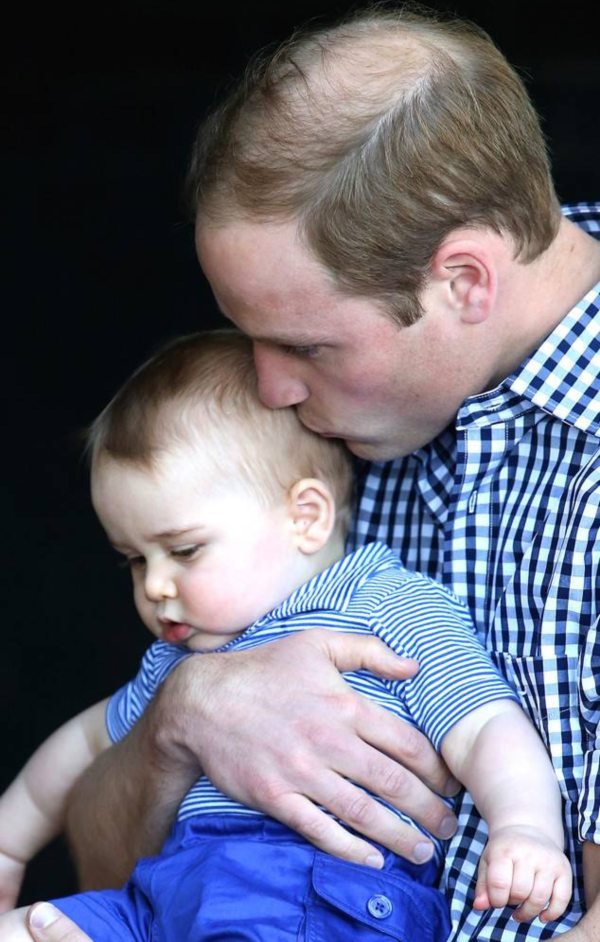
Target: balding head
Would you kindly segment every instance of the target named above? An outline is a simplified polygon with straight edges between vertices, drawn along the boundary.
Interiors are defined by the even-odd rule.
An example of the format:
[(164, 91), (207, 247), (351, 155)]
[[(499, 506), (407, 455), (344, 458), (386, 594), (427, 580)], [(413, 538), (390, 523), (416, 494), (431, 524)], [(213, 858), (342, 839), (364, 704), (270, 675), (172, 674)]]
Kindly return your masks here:
[(412, 323), (421, 313), (419, 299), (434, 253), (448, 233), (464, 225), (490, 228), (510, 236), (522, 262), (536, 258), (553, 240), (560, 217), (539, 122), (520, 79), (485, 33), (470, 23), (375, 8), (360, 13), (334, 27), (296, 34), (273, 55), (257, 59), (235, 91), (199, 130), (188, 179), (192, 204), (203, 225), (222, 225), (235, 220), (296, 221), (308, 247), (332, 273), (341, 289), (381, 300), (402, 323)]

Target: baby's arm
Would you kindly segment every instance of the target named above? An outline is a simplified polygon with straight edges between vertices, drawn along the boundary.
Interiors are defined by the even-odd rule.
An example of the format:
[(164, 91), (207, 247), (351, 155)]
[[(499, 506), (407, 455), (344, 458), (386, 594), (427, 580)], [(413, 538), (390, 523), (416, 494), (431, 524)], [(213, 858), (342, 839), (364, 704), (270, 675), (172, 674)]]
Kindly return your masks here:
[(569, 862), (563, 853), (564, 839), (559, 788), (552, 765), (541, 740), (521, 709), (511, 700), (499, 700), (475, 710), (455, 725), (446, 735), (441, 747), (442, 754), (451, 770), (470, 792), (480, 813), (488, 825), (489, 839), (480, 861), (474, 906), (478, 909), (516, 905), (515, 920), (526, 921), (538, 915), (544, 923), (556, 919), (564, 910), (571, 896), (572, 876)]
[(102, 701), (70, 720), (50, 736), (36, 751), (12, 783), (0, 798), (0, 913), (14, 907), (21, 886), (26, 864), (46, 844), (61, 831), (68, 794), (75, 782), (96, 756), (110, 745), (105, 722), (106, 701)]

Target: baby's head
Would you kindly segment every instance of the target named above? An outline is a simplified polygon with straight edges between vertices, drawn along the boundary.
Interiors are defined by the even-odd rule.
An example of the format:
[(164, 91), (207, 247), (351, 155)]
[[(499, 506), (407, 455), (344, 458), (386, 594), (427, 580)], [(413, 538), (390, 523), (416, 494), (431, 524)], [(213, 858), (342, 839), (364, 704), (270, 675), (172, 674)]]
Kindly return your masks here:
[(343, 556), (345, 535), (351, 510), (352, 476), (350, 457), (341, 443), (321, 438), (301, 425), (293, 409), (269, 410), (259, 401), (250, 340), (233, 331), (225, 330), (182, 337), (162, 349), (131, 376), (87, 431), (91, 460), (93, 505), (112, 544), (129, 562), (132, 573), (135, 604), (144, 623), (156, 636), (200, 650), (220, 647), (290, 595), (293, 590)]

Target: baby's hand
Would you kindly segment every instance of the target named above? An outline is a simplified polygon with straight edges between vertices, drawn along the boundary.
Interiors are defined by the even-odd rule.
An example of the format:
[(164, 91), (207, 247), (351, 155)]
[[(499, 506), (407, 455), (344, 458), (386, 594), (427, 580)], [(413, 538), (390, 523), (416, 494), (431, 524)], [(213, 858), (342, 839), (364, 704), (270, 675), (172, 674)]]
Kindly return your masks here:
[(480, 860), (474, 905), (475, 909), (499, 908), (508, 905), (518, 906), (513, 917), (520, 922), (528, 921), (539, 915), (541, 921), (545, 923), (557, 919), (564, 911), (572, 894), (572, 871), (567, 858), (552, 840), (535, 828), (513, 826), (500, 829), (490, 837)]
[(23, 880), (25, 871), (25, 863), (1, 851), (0, 852), (0, 913), (7, 912), (15, 907)]

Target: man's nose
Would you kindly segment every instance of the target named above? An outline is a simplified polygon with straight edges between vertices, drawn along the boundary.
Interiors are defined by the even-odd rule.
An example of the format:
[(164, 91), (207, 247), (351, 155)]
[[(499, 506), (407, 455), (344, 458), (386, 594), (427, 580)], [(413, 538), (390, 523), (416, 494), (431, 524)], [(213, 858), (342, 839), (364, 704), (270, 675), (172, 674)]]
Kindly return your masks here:
[(275, 409), (297, 405), (305, 401), (309, 396), (309, 390), (305, 382), (298, 374), (293, 358), (275, 348), (254, 342), (254, 357), (258, 380), (258, 390), (261, 401), (268, 407)]
[(144, 589), (147, 599), (152, 602), (159, 602), (168, 598), (174, 598), (178, 595), (175, 580), (170, 572), (170, 568), (165, 560), (157, 563), (147, 564), (144, 585)]

